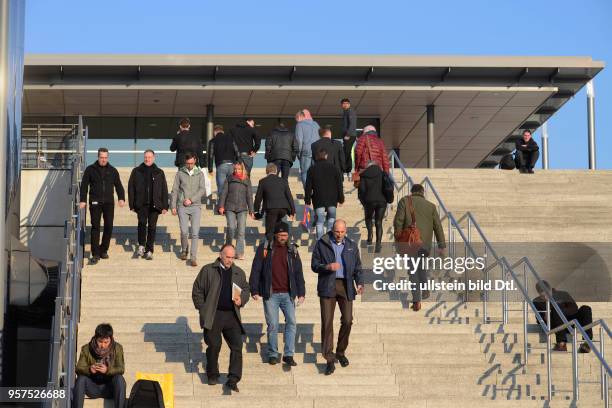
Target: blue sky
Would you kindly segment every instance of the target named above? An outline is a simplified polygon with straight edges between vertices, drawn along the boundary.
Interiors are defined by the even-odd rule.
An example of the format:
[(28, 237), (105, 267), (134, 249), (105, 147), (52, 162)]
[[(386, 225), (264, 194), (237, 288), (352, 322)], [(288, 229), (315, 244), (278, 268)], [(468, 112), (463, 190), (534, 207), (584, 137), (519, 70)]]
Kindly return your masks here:
[[(612, 2), (607, 0), (531, 0), (493, 1), (489, 0), (399, 1), (328, 1), (312, 0), (308, 2), (272, 1), (211, 1), (109, 0), (101, 1), (65, 0), (26, 0), (26, 53), (230, 53), (421, 54), (590, 56), (603, 61), (609, 66), (595, 79), (597, 154), (598, 168), (612, 169), (612, 65)], [(587, 146), (586, 97), (584, 89), (564, 106), (549, 122), (550, 165), (554, 168), (587, 168)]]

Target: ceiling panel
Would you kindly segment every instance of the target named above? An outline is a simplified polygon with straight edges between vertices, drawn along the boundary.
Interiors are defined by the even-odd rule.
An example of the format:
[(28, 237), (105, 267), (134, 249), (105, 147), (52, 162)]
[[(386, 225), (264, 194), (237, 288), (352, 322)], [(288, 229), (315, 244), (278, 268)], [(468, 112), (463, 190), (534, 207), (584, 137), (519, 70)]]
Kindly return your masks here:
[(61, 105), (48, 104), (42, 105), (29, 103), (28, 108), (28, 114), (35, 115), (64, 115), (64, 108), (63, 104)]
[(139, 90), (139, 102), (142, 104), (152, 104), (157, 103), (161, 104), (172, 105), (176, 97), (177, 91), (175, 90)]
[(100, 103), (101, 95), (100, 90), (64, 90), (64, 103), (67, 105), (77, 105), (81, 104), (86, 105), (95, 105)]
[(199, 104), (175, 104), (174, 107), (174, 115), (206, 115), (206, 109), (205, 105)]
[(135, 116), (137, 113), (137, 104), (102, 104), (100, 109), (101, 115), (108, 115), (129, 116)]
[(351, 90), (347, 91), (322, 91), (324, 95), (323, 101), (320, 103), (327, 105), (335, 105), (341, 111), (340, 103), (343, 98), (349, 98), (352, 106), (358, 106), (365, 92), (360, 90)]
[(282, 108), (282, 106), (278, 105), (271, 106), (261, 105), (256, 105), (250, 104), (246, 109), (245, 115), (263, 115), (280, 116)]
[(210, 90), (178, 90), (176, 97), (176, 104), (187, 105), (203, 105), (210, 104), (213, 96), (214, 91)]
[(224, 90), (222, 91), (215, 91), (212, 101), (213, 105), (231, 105), (233, 106), (246, 105), (252, 91), (248, 90)]
[(95, 116), (100, 115), (100, 104), (93, 105), (77, 104), (75, 105), (66, 105), (65, 110), (65, 115), (68, 116), (82, 115), (87, 116)]
[(435, 102), (436, 106), (464, 106), (468, 104), (478, 93), (477, 91), (443, 91), (438, 97)]
[(540, 105), (552, 92), (517, 92), (515, 96), (508, 102), (508, 106), (521, 106), (525, 107), (532, 106), (536, 107)]
[(313, 110), (315, 106), (316, 107), (321, 104), (325, 95), (325, 91), (299, 91), (291, 90), (285, 104), (290, 105), (299, 106), (299, 109), (307, 107)]
[(55, 104), (53, 105), (63, 104), (63, 90), (51, 90), (28, 90), (24, 91), (28, 94), (28, 99), (30, 104), (37, 105), (48, 105)]
[(500, 107), (504, 105), (513, 97), (516, 92), (481, 92), (471, 101), (470, 106), (493, 107)]
[(400, 107), (417, 106), (424, 107), (428, 105), (433, 104), (436, 99), (441, 93), (440, 91), (404, 91), (401, 95), (396, 101), (396, 105)]
[(269, 105), (267, 106), (276, 105), (284, 105), (288, 95), (288, 91), (263, 91), (255, 90), (251, 95), (248, 101), (249, 105)]
[(215, 108), (215, 115), (230, 116), (243, 116), (244, 109), (244, 105), (216, 105)]
[(401, 95), (403, 91), (377, 91), (367, 90), (358, 104), (351, 104), (361, 111), (361, 106), (378, 105), (393, 105)]
[(138, 104), (138, 114), (147, 115), (152, 115), (169, 116), (172, 111), (173, 113), (173, 105), (169, 104), (158, 103), (156, 104)]

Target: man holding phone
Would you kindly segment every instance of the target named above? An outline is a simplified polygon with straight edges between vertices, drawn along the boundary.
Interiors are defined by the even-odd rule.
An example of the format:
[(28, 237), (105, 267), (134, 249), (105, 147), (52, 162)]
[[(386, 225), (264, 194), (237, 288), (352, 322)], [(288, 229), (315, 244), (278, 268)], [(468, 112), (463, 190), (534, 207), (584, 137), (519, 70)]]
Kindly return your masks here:
[(125, 369), (124, 356), (122, 346), (114, 341), (113, 330), (110, 324), (103, 323), (97, 326), (94, 335), (89, 343), (82, 346), (78, 362), (76, 366), (77, 379), (74, 386), (72, 407), (83, 408), (85, 394), (92, 399), (103, 398), (113, 399), (115, 408), (123, 408), (125, 404), (126, 392), (126, 383), (123, 377)]

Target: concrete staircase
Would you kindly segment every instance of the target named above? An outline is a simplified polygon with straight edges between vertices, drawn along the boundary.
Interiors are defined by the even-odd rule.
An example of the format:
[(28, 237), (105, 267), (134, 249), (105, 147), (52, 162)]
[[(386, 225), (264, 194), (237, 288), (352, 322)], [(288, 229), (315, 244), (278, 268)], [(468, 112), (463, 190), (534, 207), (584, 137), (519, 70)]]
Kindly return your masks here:
[[(475, 405), (502, 407), (543, 406), (546, 393), (545, 345), (537, 332), (529, 333), (530, 359), (525, 371), (519, 361), (523, 347), (521, 313), (512, 313), (509, 325), (481, 324), (480, 303), (428, 302), (419, 314), (408, 310), (405, 296), (396, 301), (378, 302), (355, 301), (353, 330), (347, 355), (351, 363), (347, 368), (338, 367), (333, 376), (323, 376), (324, 362), (320, 355), (320, 316), (316, 288), (316, 274), (310, 272), (312, 237), (302, 232), (295, 221), (292, 236), (301, 246), (300, 253), (304, 264), (307, 290), (306, 303), (297, 309), (298, 331), (295, 357), (299, 365), (292, 369), (264, 364), (266, 341), (262, 302), (250, 301), (241, 311), (247, 331), (244, 342), (244, 370), (239, 392), (227, 396), (221, 386), (208, 386), (205, 381), (202, 333), (191, 300), (191, 286), (200, 268), (193, 268), (177, 258), (180, 249), (178, 219), (170, 215), (160, 216), (154, 260), (133, 259), (136, 246), (136, 215), (118, 206), (115, 211), (115, 232), (109, 253), (110, 258), (83, 270), (81, 322), (79, 326), (79, 346), (88, 342), (97, 323), (110, 322), (125, 352), (128, 390), (134, 382), (136, 371), (174, 373), (176, 407), (232, 407), (246, 405), (250, 407), (371, 407), (471, 407)], [(458, 216), (468, 209), (474, 213), (488, 236), (507, 237), (503, 231), (515, 232), (514, 210), (519, 204), (526, 223), (537, 218), (543, 228), (527, 235), (524, 227), (515, 231), (520, 237), (561, 242), (571, 237), (563, 226), (566, 212), (583, 207), (587, 199), (591, 214), (605, 220), (612, 208), (611, 200), (599, 199), (597, 194), (612, 195), (612, 173), (555, 172), (521, 175), (488, 170), (415, 170), (410, 173), (418, 181), (426, 174), (430, 176), (448, 207)], [(224, 239), (225, 217), (214, 216), (210, 208), (203, 213), (198, 260), (200, 266), (213, 261)], [(593, 355), (580, 355), (581, 393), (580, 406), (600, 406), (598, 379), (599, 367)], [(571, 353), (559, 353), (553, 359), (556, 374), (554, 406), (569, 406), (571, 394)], [(359, 240), (364, 233), (363, 214), (355, 193), (347, 195), (347, 203), (338, 210), (339, 217), (348, 220), (350, 237)], [(236, 262), (248, 275), (255, 247), (264, 230), (261, 222), (248, 220), (246, 260)], [(612, 230), (600, 221), (588, 229), (600, 238), (612, 239)], [(595, 317), (612, 317), (612, 307), (604, 303), (594, 305)], [(299, 203), (303, 203), (301, 185), (291, 176), (290, 185)], [(220, 360), (222, 374), (227, 368), (228, 351), (224, 344)], [(554, 203), (562, 216), (545, 219), (551, 213), (546, 204)], [(130, 169), (119, 169), (126, 187)], [(175, 169), (165, 169), (170, 188)], [(259, 169), (253, 172), (254, 185), (263, 175)], [(102, 401), (87, 401), (87, 407), (103, 406)], [(530, 193), (520, 201), (515, 193), (519, 190)], [(585, 192), (585, 184), (592, 181), (593, 191)], [(501, 313), (492, 307), (491, 315), (494, 320)], [(593, 239), (583, 231), (583, 242)], [(392, 216), (384, 224), (390, 229)]]

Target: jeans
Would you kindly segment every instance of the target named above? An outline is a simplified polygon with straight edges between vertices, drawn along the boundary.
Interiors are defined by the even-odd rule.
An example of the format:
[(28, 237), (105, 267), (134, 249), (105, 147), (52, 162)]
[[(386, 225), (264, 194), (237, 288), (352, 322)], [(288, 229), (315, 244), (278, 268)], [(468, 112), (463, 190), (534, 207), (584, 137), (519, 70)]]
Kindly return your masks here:
[(249, 176), (253, 167), (254, 159), (254, 157), (252, 157), (246, 153), (240, 153), (240, 158), (244, 164), (247, 172)]
[(223, 163), (216, 167), (216, 172), (217, 196), (218, 200), (222, 195), (224, 184), (227, 178), (233, 171), (233, 164), (228, 162), (229, 163)]
[(114, 375), (106, 381), (102, 381), (94, 380), (88, 376), (79, 375), (76, 380), (73, 390), (73, 395), (72, 406), (76, 408), (82, 408), (84, 405), (84, 399), (85, 395), (93, 399), (102, 398), (114, 399), (114, 408), (124, 408), (126, 400), (126, 383), (122, 375)]
[(278, 159), (280, 160), (274, 160), (273, 163), (277, 166), (278, 170), (278, 172), (281, 176), (283, 179), (288, 180), (289, 175), (292, 164), (290, 161), (282, 159)]
[[(114, 210), (114, 203), (99, 203), (90, 205), (91, 227), (91, 253), (93, 257), (98, 257), (103, 253), (107, 253), (110, 243), (113, 228)], [(102, 240), (100, 245), (100, 222), (102, 217), (104, 220), (104, 224)]]
[(324, 228), (324, 224), (327, 217), (327, 230), (331, 231), (336, 218), (336, 209), (335, 205), (330, 207), (320, 207), (315, 209), (316, 217), (316, 228), (317, 240), (321, 238), (325, 234)]
[(239, 258), (244, 255), (245, 241), (245, 235), (246, 219), (248, 211), (235, 212), (233, 211), (226, 211), (227, 230), (226, 241), (227, 244), (232, 244), (234, 239), (236, 239), (236, 254)]
[(312, 165), (313, 160), (312, 157), (308, 156), (302, 156), (300, 159), (300, 177), (305, 190), (305, 188), (307, 175), (308, 170)]
[[(198, 242), (201, 216), (201, 207), (198, 205), (193, 205), (186, 207), (180, 204), (177, 209), (178, 213), (181, 236), (181, 250), (184, 252), (188, 250), (188, 242), (191, 237), (191, 259), (195, 261), (197, 257)], [(189, 235), (189, 227), (191, 224), (191, 235)]]
[(279, 326), (279, 309), (282, 310), (285, 320), (285, 327), (283, 340), (284, 342), (284, 348), (283, 357), (293, 356), (295, 351), (295, 340), (297, 330), (295, 312), (295, 301), (290, 297), (289, 293), (275, 293), (271, 294), (270, 298), (264, 301), (264, 310), (267, 327), (268, 353), (268, 357), (278, 357), (278, 342), (277, 337)]
[(154, 207), (145, 206), (137, 210), (138, 222), (138, 241), (140, 246), (144, 246), (146, 252), (154, 253), (154, 248), (156, 232), (156, 226), (159, 214), (160, 214)]

